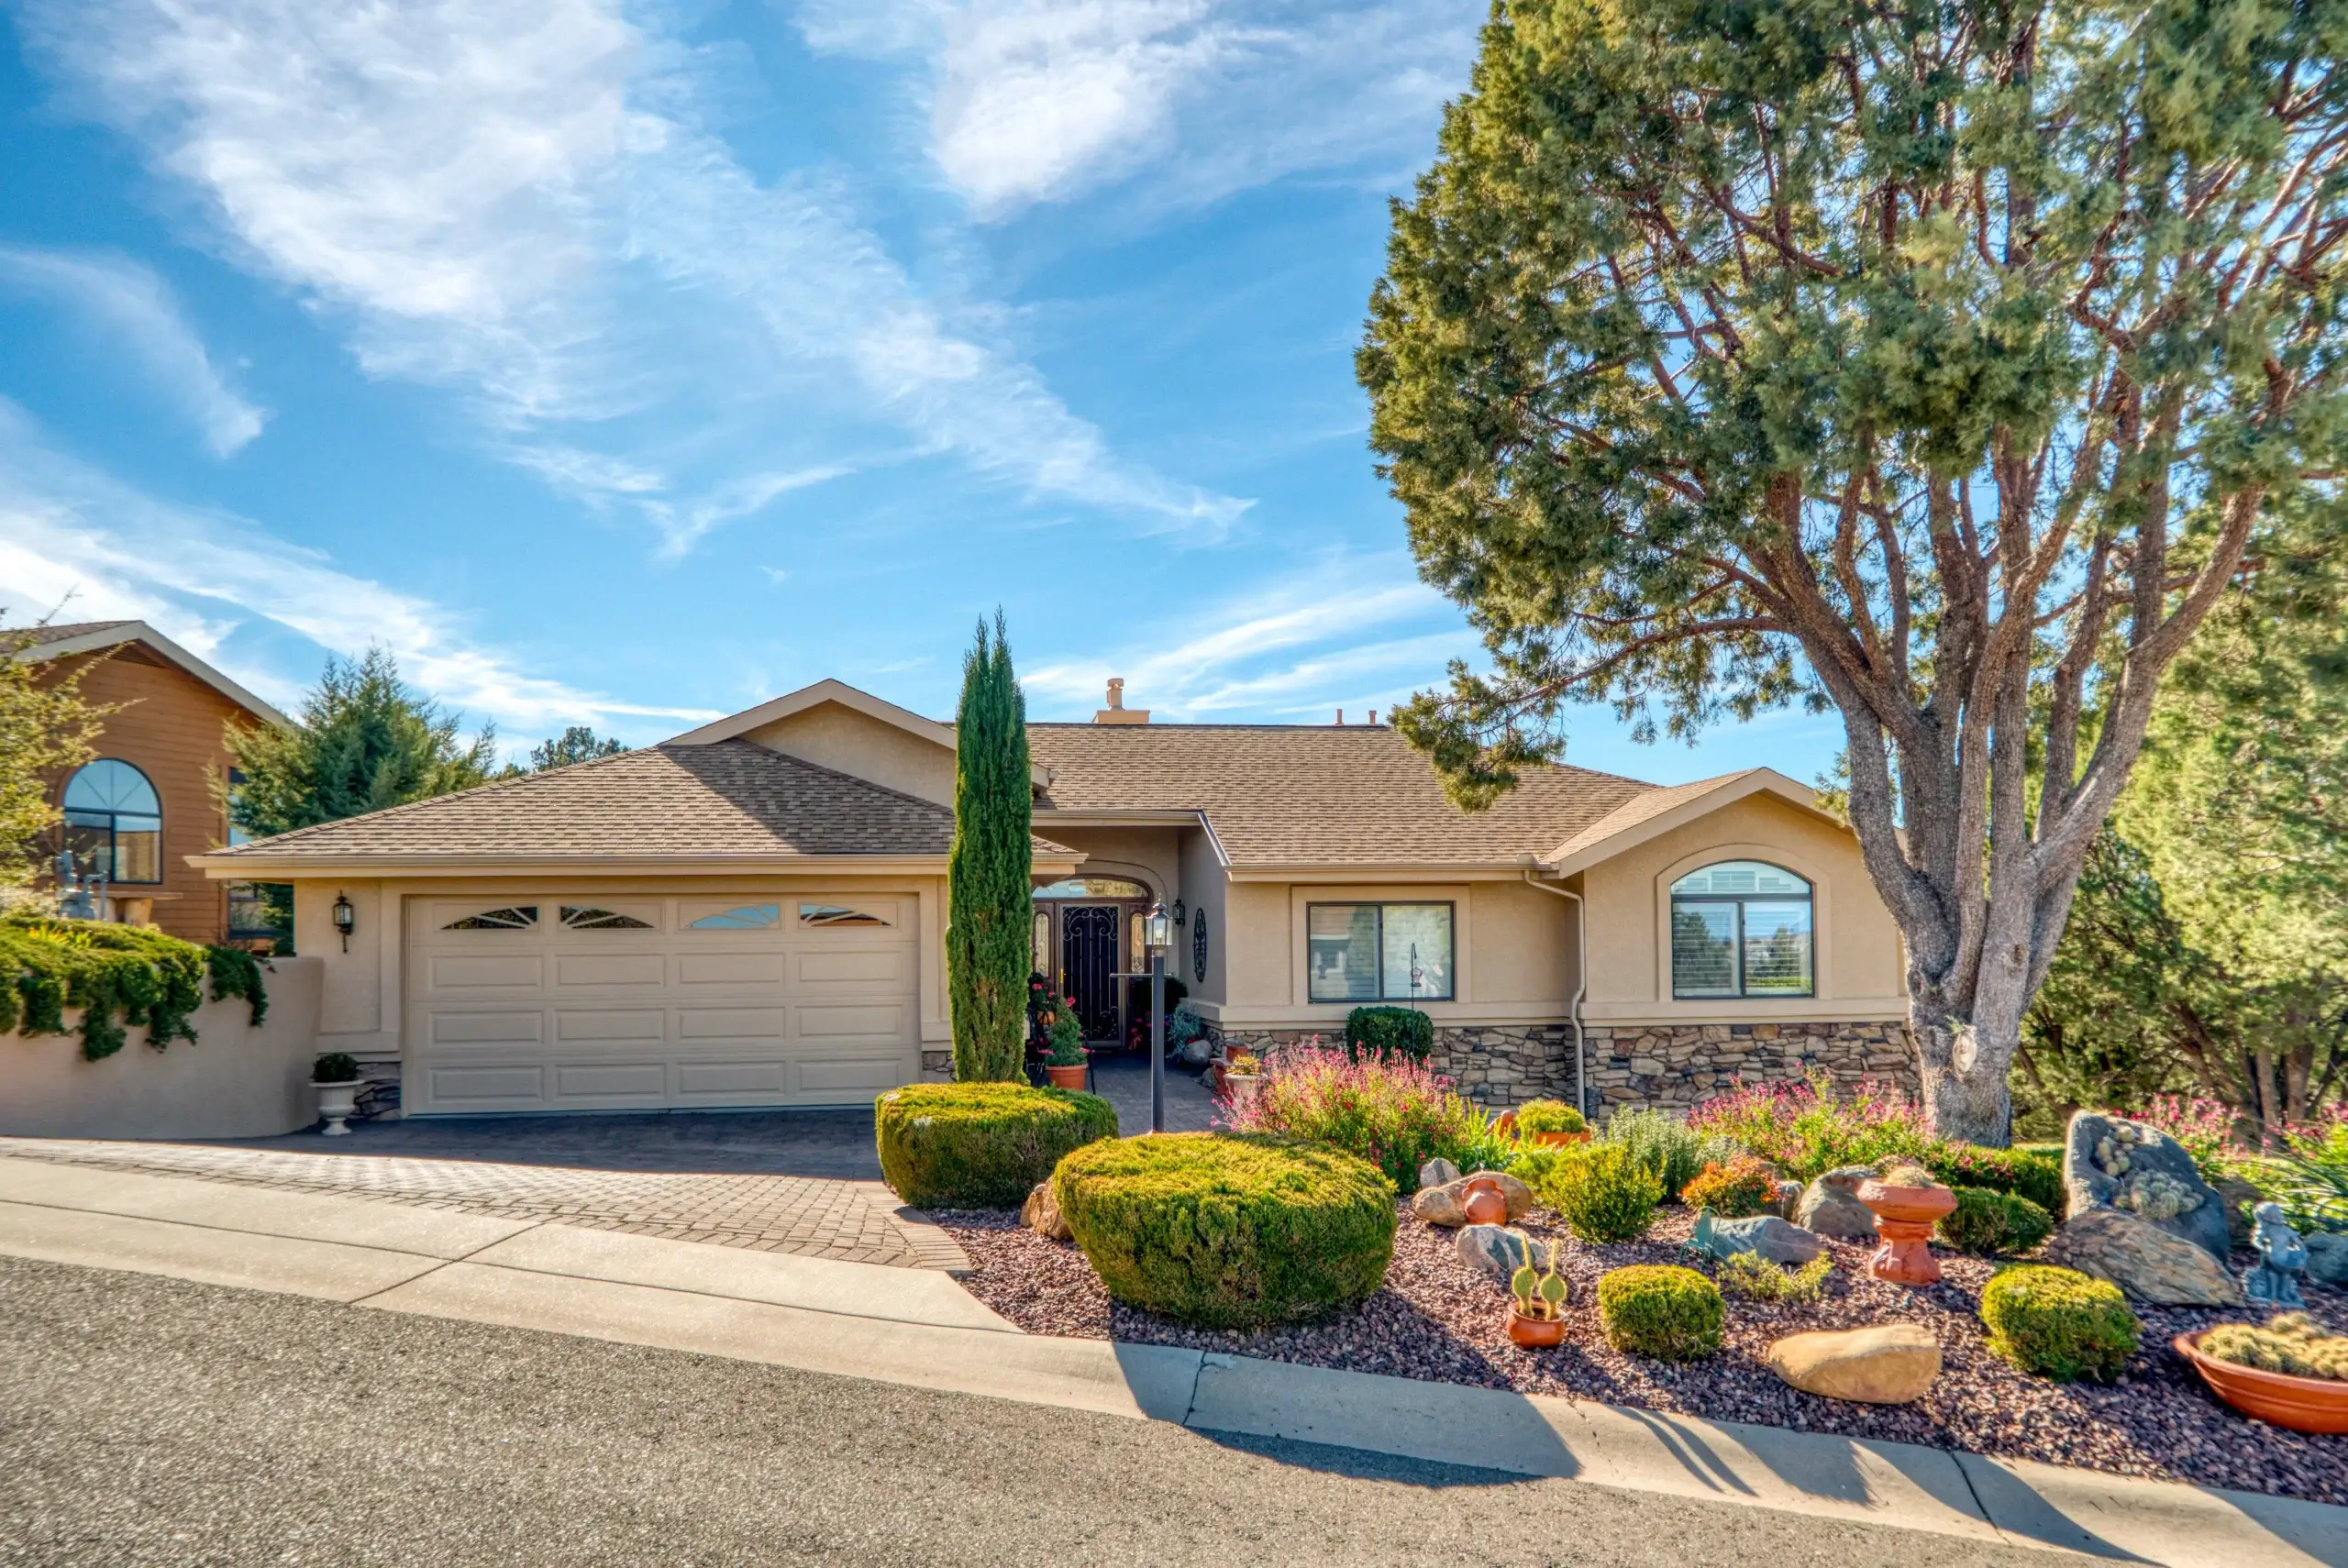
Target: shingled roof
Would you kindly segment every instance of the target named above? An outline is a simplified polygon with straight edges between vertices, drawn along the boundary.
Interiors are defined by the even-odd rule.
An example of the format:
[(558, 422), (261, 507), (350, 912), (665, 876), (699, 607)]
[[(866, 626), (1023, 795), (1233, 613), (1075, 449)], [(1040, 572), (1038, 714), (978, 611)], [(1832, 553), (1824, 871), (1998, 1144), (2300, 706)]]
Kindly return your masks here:
[[(951, 847), (955, 823), (950, 809), (743, 741), (651, 747), (412, 803), (216, 851), (209, 858), (222, 862), (485, 860), (533, 861), (700, 858), (760, 860), (790, 856), (945, 856)], [(1069, 856), (1074, 852), (1038, 838), (1036, 854)]]
[[(1386, 726), (1039, 723), (1029, 726), (1032, 753), (1053, 773), (1042, 807), (1079, 812), (1152, 809), (1203, 812), (1234, 866), (1490, 865), (1543, 856), (1656, 786), (1617, 776), (1565, 766), (1534, 767), (1488, 811), (1469, 814), (1449, 802), (1428, 760)], [(1039, 809), (1038, 827), (1049, 832), (1049, 818)]]

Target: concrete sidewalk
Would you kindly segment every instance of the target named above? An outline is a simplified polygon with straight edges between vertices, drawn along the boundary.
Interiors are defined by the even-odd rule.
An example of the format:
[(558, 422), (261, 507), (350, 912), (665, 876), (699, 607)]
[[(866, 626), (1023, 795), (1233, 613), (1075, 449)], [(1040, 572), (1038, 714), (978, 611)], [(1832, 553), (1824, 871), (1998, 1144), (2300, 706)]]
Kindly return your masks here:
[(2261, 1568), (2348, 1562), (2348, 1509), (1875, 1442), (1174, 1349), (1024, 1335), (939, 1273), (761, 1253), (325, 1194), (281, 1191), (143, 1173), (0, 1158), (0, 1253), (299, 1295), (375, 1309), (510, 1326), (1184, 1425), (1205, 1434), (1279, 1439), (1962, 1537), (2194, 1568)]

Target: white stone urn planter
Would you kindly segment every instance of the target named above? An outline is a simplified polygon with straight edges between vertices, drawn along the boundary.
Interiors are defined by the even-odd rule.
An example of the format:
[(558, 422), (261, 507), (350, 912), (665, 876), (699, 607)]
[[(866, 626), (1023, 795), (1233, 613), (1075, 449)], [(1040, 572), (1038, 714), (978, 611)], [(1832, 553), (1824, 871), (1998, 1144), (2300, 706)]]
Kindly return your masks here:
[(346, 1119), (356, 1113), (356, 1098), (365, 1080), (356, 1077), (344, 1081), (332, 1083), (314, 1082), (313, 1086), (317, 1091), (319, 1113), (326, 1122), (322, 1134), (328, 1136), (349, 1135)]

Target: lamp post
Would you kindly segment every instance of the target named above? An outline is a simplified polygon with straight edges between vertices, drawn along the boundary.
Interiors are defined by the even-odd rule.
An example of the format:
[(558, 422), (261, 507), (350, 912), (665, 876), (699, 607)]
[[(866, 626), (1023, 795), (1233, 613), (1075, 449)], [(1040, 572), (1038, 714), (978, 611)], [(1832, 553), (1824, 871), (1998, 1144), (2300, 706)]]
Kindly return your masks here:
[(1164, 1132), (1165, 1001), (1166, 955), (1171, 941), (1171, 922), (1162, 903), (1154, 903), (1144, 919), (1144, 941), (1149, 955), (1151, 1081), (1151, 1132)]

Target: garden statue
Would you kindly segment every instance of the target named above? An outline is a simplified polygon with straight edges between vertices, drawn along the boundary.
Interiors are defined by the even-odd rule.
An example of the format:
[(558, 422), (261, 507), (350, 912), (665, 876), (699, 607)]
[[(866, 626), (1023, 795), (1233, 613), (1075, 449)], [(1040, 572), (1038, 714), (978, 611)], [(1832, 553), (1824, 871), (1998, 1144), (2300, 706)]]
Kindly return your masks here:
[(2261, 1260), (2243, 1274), (2243, 1289), (2249, 1302), (2279, 1309), (2301, 1309), (2306, 1305), (2298, 1282), (2309, 1264), (2309, 1249), (2290, 1224), (2279, 1204), (2269, 1201), (2255, 1206), (2252, 1245)]

